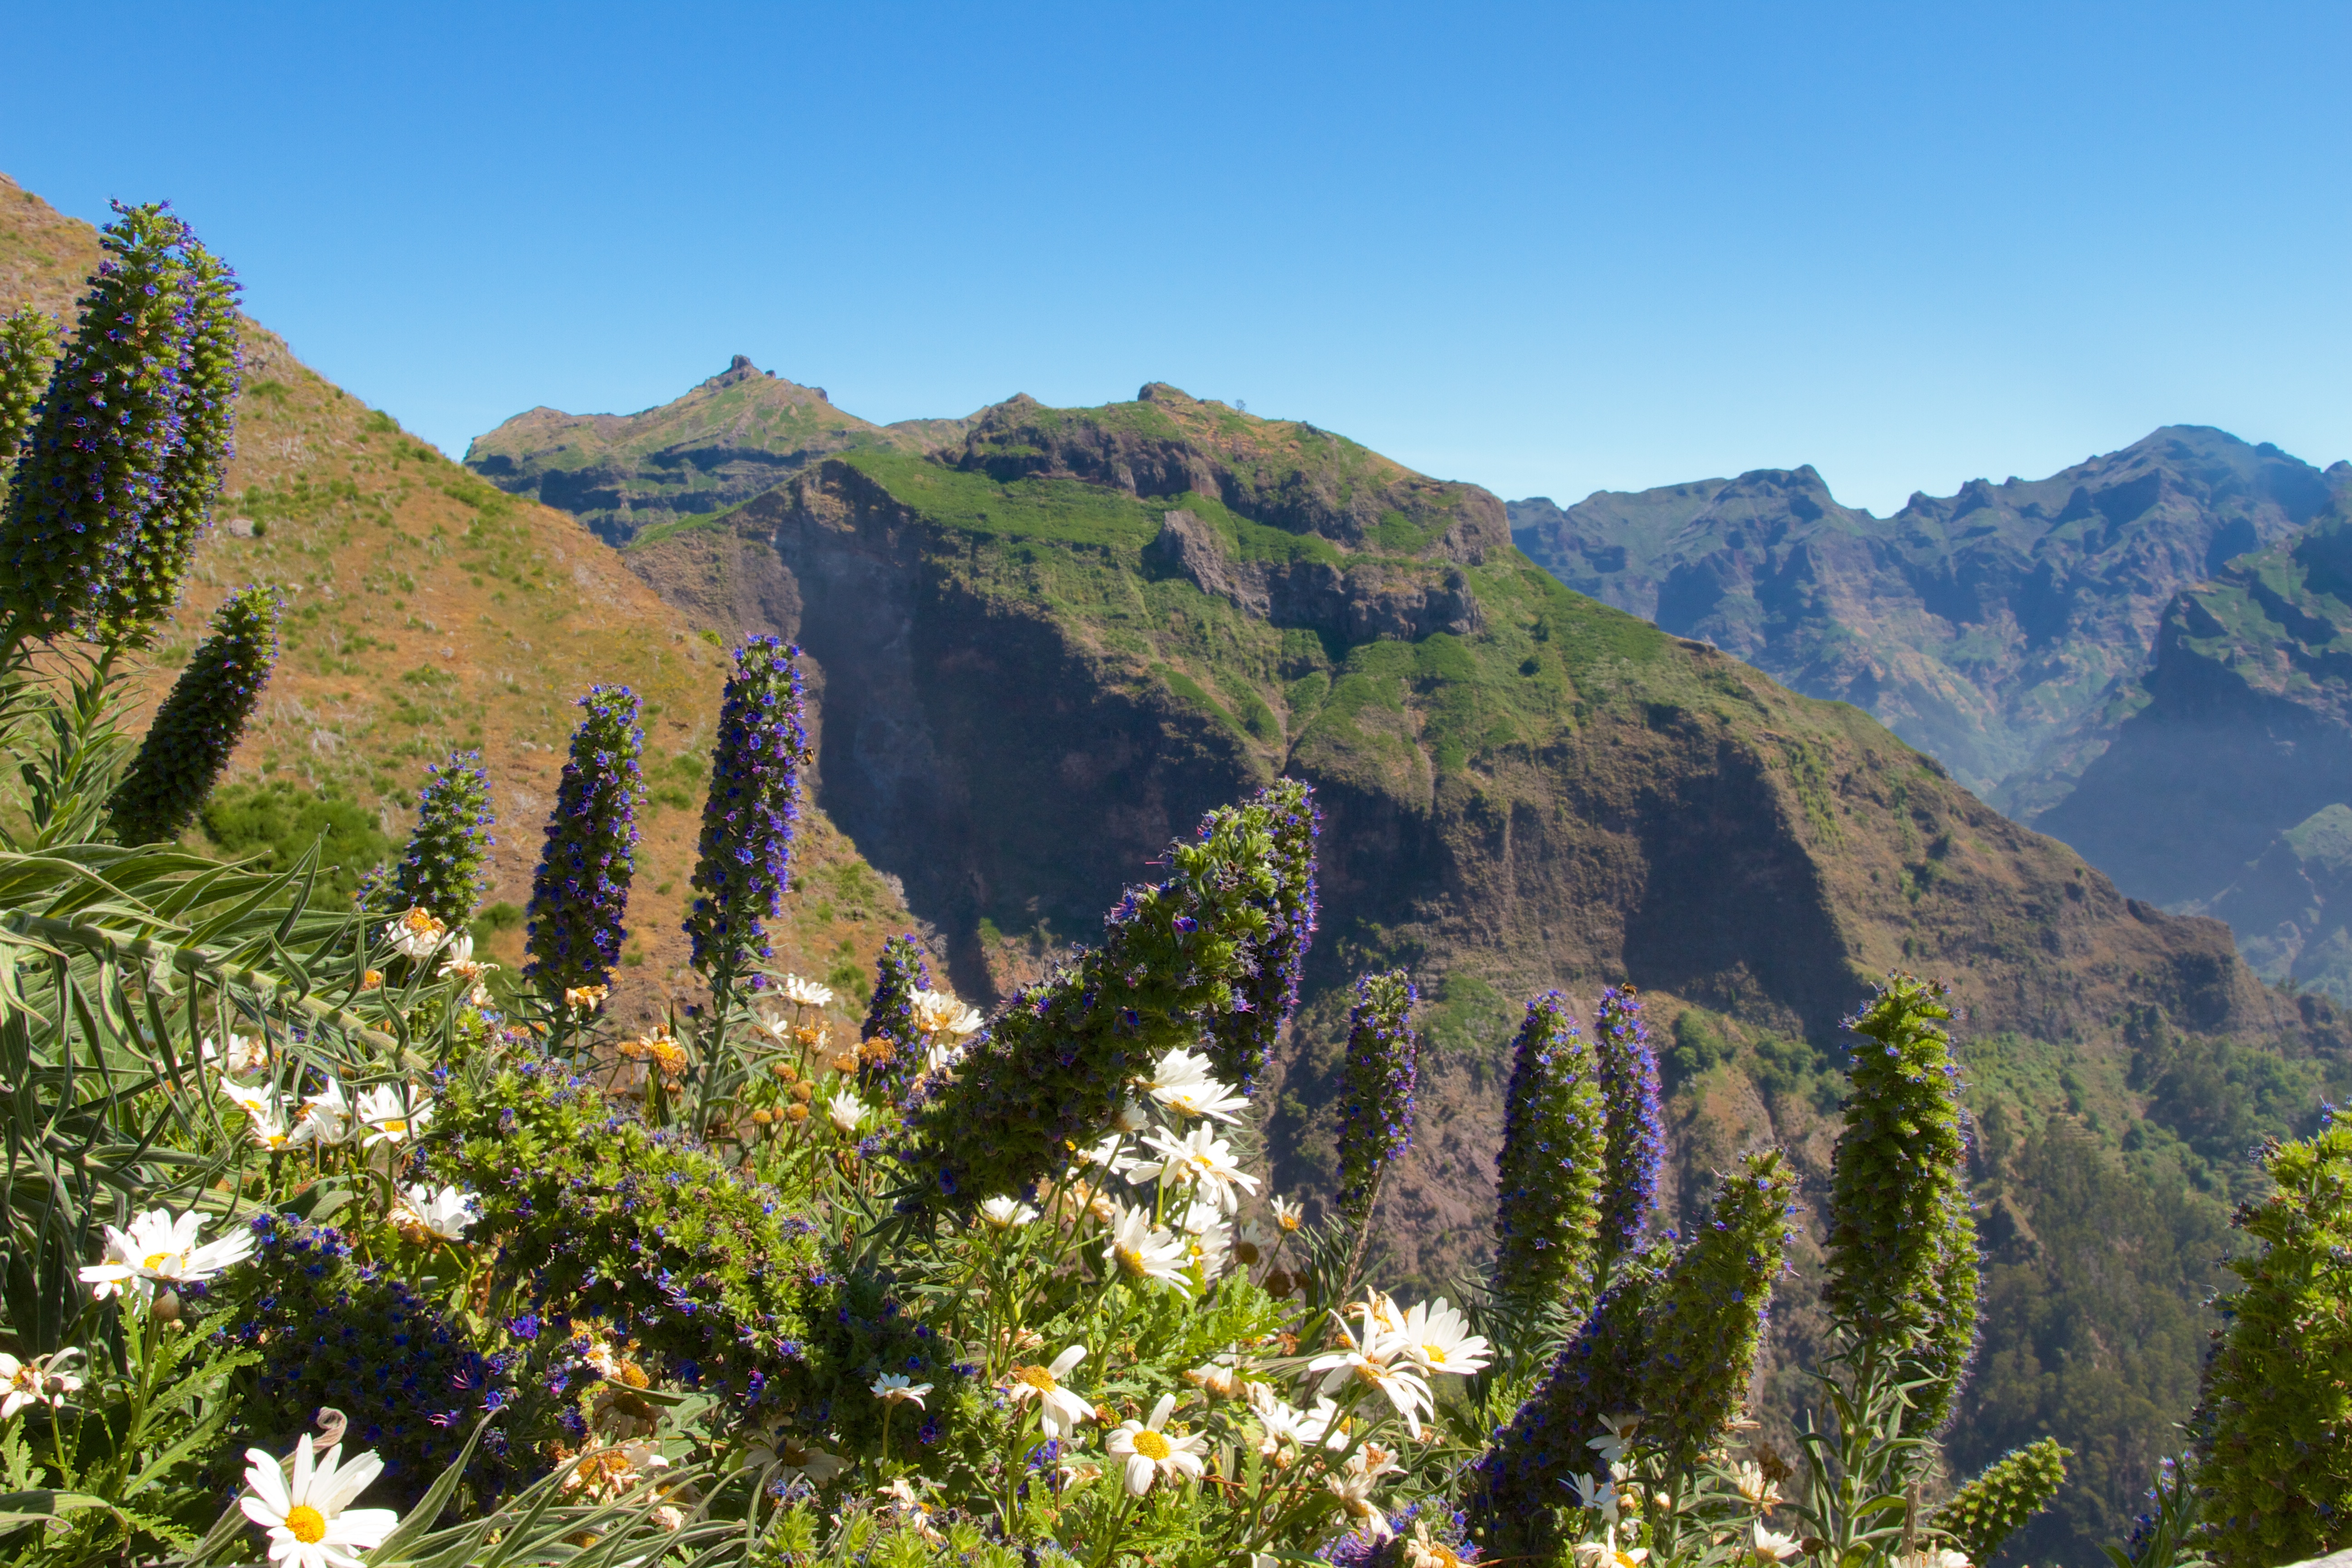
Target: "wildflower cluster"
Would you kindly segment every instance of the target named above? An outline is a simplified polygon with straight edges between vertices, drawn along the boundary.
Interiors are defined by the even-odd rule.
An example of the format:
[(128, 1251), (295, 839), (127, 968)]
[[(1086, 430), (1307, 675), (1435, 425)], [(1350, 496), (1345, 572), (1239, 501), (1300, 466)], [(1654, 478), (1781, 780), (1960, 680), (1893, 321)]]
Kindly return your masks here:
[(1407, 974), (1399, 971), (1360, 978), (1340, 1074), (1339, 1098), (1340, 1209), (1360, 1224), (1368, 1219), (1376, 1203), (1381, 1180), (1390, 1165), (1410, 1147), (1418, 1049), (1410, 1017), (1419, 994)]
[(638, 797), (643, 732), (635, 724), (640, 702), (627, 688), (598, 685), (578, 701), (586, 715), (575, 731), (534, 881), (526, 930), (531, 961), (524, 973), (552, 996), (576, 988), (606, 986), (619, 956), (638, 832), (634, 818)]
[(862, 1028), (859, 1080), (861, 1089), (882, 1104), (898, 1106), (919, 1074), (924, 1058), (916, 1024), (915, 997), (929, 989), (930, 978), (919, 944), (911, 932), (887, 938), (877, 962), (876, 982)]
[(0, 476), (4, 476), (15, 459), (57, 355), (56, 323), (47, 312), (26, 304), (0, 320)]
[(1637, 1246), (1653, 1207), (1664, 1146), (1658, 1064), (1641, 1016), (1642, 1005), (1631, 986), (1605, 988), (1594, 1016), (1595, 1054), (1605, 1113), (1607, 1176), (1603, 1182), (1599, 1232), (1599, 1268)]
[(1939, 1022), (1951, 1016), (1940, 988), (1897, 974), (1853, 1019), (1852, 1089), (1833, 1160), (1825, 1302), (1862, 1342), (1886, 1347), (1922, 1385), (1913, 1395), (1916, 1427), (1931, 1430), (1946, 1417), (1975, 1342), (1979, 1267), (1973, 1215), (1966, 1181), (1966, 1143), (1958, 1100), (1959, 1070)]
[(229, 458), (230, 406), (237, 384), (234, 278), (163, 205), (116, 205), (117, 219), (100, 232), (107, 258), (80, 303), (80, 322), (34, 414), (0, 519), (0, 565), (5, 565), (5, 607), (20, 632), (47, 637), (70, 630), (108, 644), (140, 642), (174, 603), (201, 526)]
[(2311, 1138), (2270, 1144), (2261, 1162), (2273, 1185), (2270, 1194), (2241, 1206), (2233, 1223), (2261, 1247), (2227, 1264), (2240, 1282), (2217, 1302), (2224, 1314), (2191, 1426), (2194, 1483), (2201, 1497), (2204, 1523), (2195, 1542), (2224, 1568), (2247, 1568), (2319, 1556), (2346, 1544), (2352, 1510), (2352, 1330), (2344, 1303), (2352, 1300), (2352, 1127), (2330, 1110)]
[(488, 778), (478, 751), (454, 752), (446, 763), (427, 768), (427, 780), (419, 793), (417, 823), (401, 861), (391, 873), (389, 895), (395, 909), (420, 909), (452, 929), (469, 921), (489, 884), (489, 852), (495, 844)]
[(1265, 864), (1275, 884), (1263, 901), (1266, 918), (1265, 933), (1253, 941), (1234, 1008), (1211, 1019), (1206, 1050), (1218, 1074), (1246, 1094), (1266, 1066), (1282, 1026), (1297, 1009), (1305, 958), (1318, 923), (1316, 850), (1322, 818), (1309, 784), (1286, 778), (1269, 787), (1259, 801), (1272, 827)]
[(1268, 863), (1279, 831), (1294, 831), (1296, 794), (1276, 787), (1243, 805), (1210, 813), (1192, 841), (1170, 847), (1171, 879), (1154, 887), (1131, 889), (1107, 919), (1104, 942), (1059, 973), (1021, 992), (972, 1042), (962, 1068), (920, 1091), (918, 1125), (933, 1201), (1018, 1191), (1058, 1167), (1063, 1152), (1106, 1124), (1119, 1104), (1121, 1085), (1175, 1047), (1192, 1047), (1213, 1020), (1235, 1009), (1238, 984), (1251, 973), (1255, 947), (1272, 930), (1268, 907), (1282, 887)]
[(1600, 1217), (1597, 1201), (1608, 1143), (1604, 1107), (1591, 1053), (1561, 993), (1550, 990), (1529, 1001), (1515, 1047), (1512, 1071), (1506, 1092), (1502, 1146), (1496, 1157), (1496, 1277), (1504, 1290), (1523, 1301), (1590, 1300)]
[(158, 710), (130, 767), (108, 802), (108, 826), (118, 841), (126, 845), (172, 841), (190, 825), (225, 767), (257, 705), (277, 659), (280, 604), (273, 589), (254, 585), (230, 596), (212, 616), (211, 634), (198, 647)]
[(748, 960), (773, 956), (765, 940), (765, 922), (776, 916), (789, 877), (789, 857), (799, 813), (800, 775), (808, 760), (803, 680), (795, 661), (800, 651), (772, 637), (753, 637), (736, 651), (736, 666), (723, 694), (693, 886), (697, 891), (683, 929), (691, 940), (694, 964), (728, 982)]

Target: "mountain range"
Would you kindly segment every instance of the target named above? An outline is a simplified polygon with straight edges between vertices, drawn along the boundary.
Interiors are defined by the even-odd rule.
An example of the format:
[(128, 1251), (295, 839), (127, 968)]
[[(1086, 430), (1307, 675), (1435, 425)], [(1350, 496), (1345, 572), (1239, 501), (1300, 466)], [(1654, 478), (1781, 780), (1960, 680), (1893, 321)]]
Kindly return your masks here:
[[(730, 509), (674, 501), (684, 465), (650, 460), (728, 391), (808, 409), (807, 392), (740, 362), (670, 406), (599, 423), (601, 500), (605, 516), (672, 515), (635, 531), (621, 559), (697, 629), (789, 636), (805, 648), (816, 706), (817, 801), (935, 928), (959, 986), (1001, 995), (1045, 970), (1199, 813), (1283, 772), (1312, 781), (1324, 808), (1322, 922), (1298, 1021), (1274, 1070), (1267, 1147), (1283, 1187), (1329, 1190), (1334, 1076), (1354, 973), (1402, 963), (1423, 984), (1424, 1047), (1415, 1145), (1383, 1201), (1383, 1242), (1398, 1272), (1436, 1285), (1481, 1255), (1509, 1042), (1521, 998), (1558, 984), (1588, 1007), (1604, 984), (1638, 984), (1668, 1065), (1675, 1213), (1741, 1149), (1770, 1137), (1790, 1146), (1816, 1202), (1824, 1193), (1846, 1017), (1876, 975), (1906, 968), (1947, 977), (1961, 1006), (1989, 1251), (1984, 1349), (1953, 1442), (1963, 1467), (2048, 1430), (2076, 1449), (2076, 1481), (2018, 1551), (2085, 1563), (2128, 1516), (2194, 1395), (2210, 1289), (2255, 1139), (2307, 1121), (2352, 1070), (2352, 1037), (2326, 998), (2264, 987), (2218, 921), (2169, 915), (1975, 796), (1949, 766), (1851, 703), (1809, 698), (1671, 621), (1664, 604), (1704, 602), (1770, 630), (1757, 593), (1827, 560), (1886, 563), (1866, 515), (1838, 510), (1809, 469), (1623, 501), (1618, 544), (1591, 547), (1615, 582), (1645, 562), (1658, 597), (1623, 609), (1563, 583), (1515, 543), (1511, 510), (1479, 487), (1428, 479), (1309, 422), (1270, 420), (1153, 382), (1124, 404), (1055, 409), (1018, 395), (955, 422), (855, 429), (834, 449), (731, 425), (729, 465), (758, 491)], [(2161, 551), (2130, 542), (2121, 470), (2014, 496), (2003, 582), (2111, 581), (2137, 597), (2101, 612), (2136, 634), (2227, 552), (2286, 538), (2328, 505), (2329, 479), (2214, 443), (2243, 496)], [(2048, 606), (2006, 623), (2002, 697), (1916, 665), (1988, 759), (2024, 763), (2088, 702), (2139, 667)], [(1767, 1418), (1784, 1435), (1823, 1324), (1805, 1244), (1760, 1377)], [(1754, 567), (1706, 600), (1710, 567), (1652, 570), (1686, 522), (1721, 500), (1720, 545)], [(560, 455), (530, 447), (511, 420), (468, 454), (486, 479), (541, 497)], [(1963, 541), (1997, 521), (1954, 505), (1937, 526)], [(2030, 506), (2074, 540), (2033, 558)], [(1824, 524), (1774, 557), (1767, 524)], [(1822, 589), (1773, 614), (1827, 613)], [(581, 417), (534, 414), (553, 438)]]

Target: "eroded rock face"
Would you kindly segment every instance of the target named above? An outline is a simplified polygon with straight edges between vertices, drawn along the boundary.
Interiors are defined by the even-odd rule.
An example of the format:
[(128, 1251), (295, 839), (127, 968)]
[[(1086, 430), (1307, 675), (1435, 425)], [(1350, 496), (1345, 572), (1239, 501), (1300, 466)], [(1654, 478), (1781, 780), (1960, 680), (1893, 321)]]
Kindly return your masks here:
[(1439, 632), (1472, 636), (1484, 625), (1483, 613), (1466, 577), (1458, 567), (1417, 567), (1385, 562), (1368, 562), (1345, 567), (1313, 560), (1278, 563), (1234, 561), (1217, 535), (1190, 510), (1167, 511), (1160, 536), (1144, 552), (1145, 563), (1185, 577), (1203, 591), (1277, 626), (1311, 629), (1351, 644), (1383, 639), (1414, 640)]

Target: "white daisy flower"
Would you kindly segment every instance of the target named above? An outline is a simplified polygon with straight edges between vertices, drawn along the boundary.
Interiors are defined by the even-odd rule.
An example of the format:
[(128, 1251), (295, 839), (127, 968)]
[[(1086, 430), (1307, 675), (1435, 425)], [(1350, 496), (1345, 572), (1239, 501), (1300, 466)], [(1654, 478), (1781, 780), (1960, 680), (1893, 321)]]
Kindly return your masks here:
[(103, 1262), (79, 1268), (79, 1279), (94, 1286), (93, 1296), (103, 1300), (127, 1287), (143, 1298), (151, 1296), (155, 1283), (173, 1286), (205, 1281), (249, 1257), (255, 1244), (250, 1231), (243, 1228), (199, 1247), (195, 1241), (203, 1217), (194, 1209), (175, 1219), (168, 1210), (160, 1208), (135, 1215), (127, 1232), (107, 1225)]
[(1230, 1145), (1206, 1125), (1193, 1127), (1181, 1140), (1156, 1131), (1145, 1139), (1147, 1145), (1162, 1157), (1157, 1161), (1138, 1162), (1129, 1173), (1129, 1181), (1140, 1182), (1156, 1179), (1167, 1185), (1196, 1185), (1227, 1213), (1234, 1213), (1239, 1202), (1237, 1188), (1255, 1193), (1260, 1179), (1243, 1172)]
[(934, 1386), (929, 1383), (915, 1384), (904, 1374), (886, 1373), (877, 1377), (870, 1386), (872, 1393), (887, 1404), (910, 1402), (925, 1409), (925, 1398)]
[[(450, 941), (448, 928), (442, 921), (420, 907), (413, 907), (384, 928), (383, 938), (395, 952), (414, 960), (424, 960)], [(469, 953), (471, 939), (467, 939)]]
[(1047, 1365), (1015, 1365), (1011, 1371), (1006, 1391), (1016, 1410), (1033, 1397), (1040, 1402), (1040, 1426), (1047, 1436), (1057, 1439), (1071, 1436), (1079, 1424), (1092, 1417), (1092, 1405), (1060, 1384), (1088, 1352), (1083, 1345), (1071, 1345)]
[(821, 1008), (830, 1005), (835, 996), (831, 987), (793, 974), (786, 974), (781, 987), (783, 996), (796, 1005)]
[(926, 1034), (959, 1037), (968, 1037), (981, 1030), (984, 1020), (979, 1012), (962, 1003), (951, 994), (927, 989), (917, 989), (910, 999), (916, 1027)]
[(1115, 1131), (1107, 1134), (1092, 1145), (1079, 1152), (1078, 1158), (1082, 1164), (1097, 1166), (1115, 1176), (1125, 1176), (1139, 1162), (1126, 1152), (1125, 1140), (1120, 1133)]
[(308, 1439), (297, 1443), (290, 1483), (278, 1459), (261, 1448), (248, 1448), (247, 1481), (255, 1495), (239, 1499), (243, 1512), (269, 1534), (269, 1560), (289, 1568), (364, 1568), (358, 1552), (379, 1545), (398, 1522), (398, 1514), (391, 1509), (352, 1510), (349, 1506), (383, 1471), (383, 1461), (372, 1452), (360, 1454), (347, 1465), (340, 1464), (340, 1444), (317, 1459)]
[(1303, 1205), (1296, 1201), (1276, 1196), (1270, 1199), (1270, 1208), (1276, 1226), (1286, 1233), (1297, 1233), (1303, 1224)]
[(745, 1462), (750, 1468), (765, 1469), (772, 1465), (776, 1470), (775, 1484), (785, 1485), (805, 1476), (813, 1486), (823, 1488), (847, 1468), (847, 1461), (813, 1442), (804, 1442), (795, 1436), (765, 1430), (754, 1437), (745, 1451)]
[(364, 1141), (366, 1147), (403, 1142), (419, 1133), (433, 1113), (429, 1102), (419, 1097), (412, 1106), (405, 1089), (387, 1084), (369, 1089), (360, 1099), (356, 1116), (367, 1131)]
[(83, 1357), (84, 1352), (78, 1347), (68, 1347), (28, 1362), (20, 1362), (16, 1356), (0, 1351), (0, 1416), (1, 1421), (11, 1417), (26, 1405), (45, 1403), (54, 1407), (61, 1406), (67, 1396), (79, 1390), (83, 1382), (80, 1375), (62, 1370), (68, 1362)]
[(327, 1146), (341, 1142), (349, 1133), (352, 1119), (352, 1110), (339, 1082), (330, 1077), (320, 1092), (305, 1097), (293, 1131), (292, 1142), (297, 1144), (310, 1142)]
[(259, 1070), (268, 1065), (268, 1054), (266, 1040), (261, 1037), (230, 1033), (225, 1050), (209, 1036), (201, 1040), (200, 1058), (206, 1063), (217, 1063), (224, 1073), (234, 1076)]
[(1118, 1132), (1129, 1134), (1139, 1133), (1152, 1126), (1149, 1111), (1139, 1100), (1129, 1097), (1113, 1115), (1113, 1126)]
[(1377, 1307), (1372, 1308), (1360, 1338), (1337, 1314), (1332, 1318), (1344, 1341), (1340, 1349), (1315, 1357), (1307, 1365), (1308, 1373), (1323, 1373), (1321, 1393), (1333, 1394), (1352, 1377), (1379, 1390), (1404, 1419), (1409, 1431), (1417, 1439), (1421, 1435), (1420, 1416), (1433, 1412), (1433, 1401), (1427, 1382), (1417, 1370), (1391, 1364), (1406, 1349), (1400, 1340), (1380, 1325)]
[(834, 1126), (845, 1136), (854, 1135), (871, 1111), (852, 1091), (843, 1090), (833, 1095), (827, 1102), (827, 1113)]
[(981, 1205), (979, 1210), (982, 1219), (992, 1228), (1002, 1231), (1026, 1226), (1040, 1217), (1036, 1209), (1010, 1196), (997, 1196), (990, 1199)]
[(1189, 1282), (1185, 1272), (1189, 1260), (1190, 1247), (1167, 1230), (1154, 1227), (1149, 1210), (1120, 1205), (1103, 1254), (1104, 1264), (1135, 1279), (1158, 1279), (1173, 1285), (1180, 1292), (1189, 1296)]
[(417, 1184), (402, 1188), (404, 1202), (422, 1228), (446, 1240), (463, 1240), (466, 1230), (479, 1219), (478, 1194), (446, 1184), (436, 1193), (426, 1184)]
[(1204, 1057), (1181, 1047), (1166, 1052), (1144, 1085), (1149, 1095), (1183, 1116), (1234, 1121), (1238, 1111), (1246, 1108), (1247, 1101), (1213, 1076), (1213, 1064)]
[(1106, 1440), (1106, 1451), (1124, 1460), (1124, 1480), (1129, 1494), (1139, 1498), (1148, 1492), (1156, 1479), (1199, 1479), (1206, 1468), (1198, 1451), (1207, 1441), (1200, 1435), (1169, 1435), (1161, 1427), (1175, 1406), (1175, 1395), (1163, 1394), (1147, 1422), (1125, 1421)]
[(1752, 1522), (1752, 1551), (1759, 1563), (1780, 1563), (1798, 1554), (1801, 1547), (1795, 1535), (1770, 1531), (1760, 1518)]
[(1397, 1334), (1408, 1357), (1428, 1373), (1468, 1375), (1484, 1369), (1489, 1363), (1489, 1342), (1469, 1332), (1468, 1321), (1441, 1296), (1431, 1302), (1417, 1304), (1407, 1311)]

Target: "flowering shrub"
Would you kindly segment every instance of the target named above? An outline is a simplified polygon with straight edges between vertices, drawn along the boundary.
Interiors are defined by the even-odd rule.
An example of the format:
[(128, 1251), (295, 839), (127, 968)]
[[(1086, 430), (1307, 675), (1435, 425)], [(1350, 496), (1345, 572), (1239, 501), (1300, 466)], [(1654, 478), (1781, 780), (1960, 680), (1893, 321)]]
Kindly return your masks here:
[(724, 690), (693, 885), (697, 891), (685, 923), (696, 965), (709, 972), (722, 991), (746, 963), (772, 955), (765, 942), (765, 921), (776, 916), (789, 876), (789, 856), (799, 812), (799, 776), (808, 759), (802, 678), (794, 661), (799, 651), (772, 637), (753, 637), (736, 651), (736, 667)]
[(1386, 1169), (1410, 1147), (1419, 1042), (1410, 1025), (1418, 993), (1408, 975), (1400, 971), (1360, 978), (1341, 1069), (1339, 1129), (1341, 1165), (1339, 1204), (1360, 1225), (1370, 1220)]
[(454, 930), (470, 920), (489, 884), (489, 852), (495, 844), (488, 779), (478, 751), (455, 752), (444, 764), (430, 767), (419, 797), (417, 823), (400, 863), (393, 869), (384, 899), (395, 911), (419, 907)]
[(191, 824), (221, 773), (259, 699), (278, 654), (278, 629), (281, 606), (273, 590), (257, 585), (230, 596), (212, 616), (212, 633), (198, 647), (159, 709), (129, 769), (108, 802), (108, 826), (119, 842), (131, 844), (173, 841)]
[(1512, 1072), (1507, 1088), (1502, 1147), (1497, 1156), (1496, 1278), (1506, 1293), (1528, 1301), (1589, 1301), (1592, 1290), (1591, 1268), (1601, 1222), (1596, 1201), (1612, 1142), (1591, 1057), (1562, 993), (1551, 990), (1530, 1001), (1514, 1049)]
[(635, 823), (643, 734), (636, 725), (639, 700), (625, 688), (599, 685), (578, 701), (586, 713), (574, 733), (526, 914), (530, 963), (524, 972), (551, 996), (583, 987), (605, 987), (619, 956), (638, 831)]

